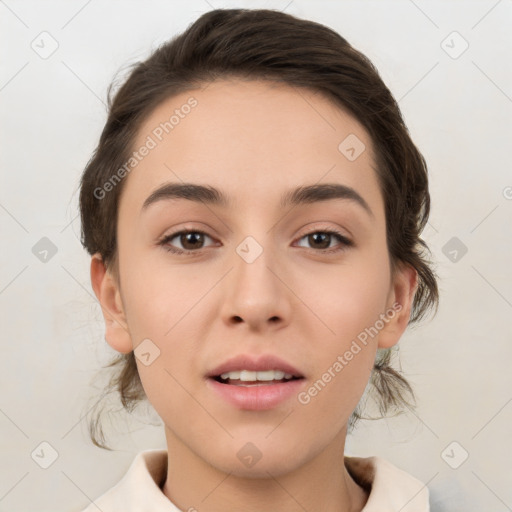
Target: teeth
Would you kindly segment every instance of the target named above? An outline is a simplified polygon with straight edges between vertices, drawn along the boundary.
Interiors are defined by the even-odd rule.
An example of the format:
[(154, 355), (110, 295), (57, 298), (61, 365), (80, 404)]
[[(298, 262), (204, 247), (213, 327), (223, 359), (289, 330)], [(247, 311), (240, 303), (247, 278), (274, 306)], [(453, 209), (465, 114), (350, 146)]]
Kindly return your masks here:
[(287, 379), (291, 379), (293, 375), (279, 370), (255, 371), (242, 370), (240, 371), (234, 371), (221, 374), (221, 378), (224, 380), (231, 379), (229, 380), (252, 381), (267, 381)]
[[(247, 372), (250, 373), (254, 373), (256, 378), (255, 380), (261, 381), (282, 380), (284, 377), (284, 372), (280, 371), (276, 371), (270, 370), (269, 371)], [(249, 380), (253, 380), (251, 379), (246, 379)]]
[(236, 371), (232, 371), (234, 372), (230, 372), (221, 374), (221, 378), (224, 380), (228, 379), (228, 378), (236, 380), (239, 380), (240, 378), (240, 373), (242, 372)]
[(240, 370), (240, 375), (239, 379), (242, 381), (254, 381), (258, 380), (257, 377), (257, 373), (259, 372), (243, 370), (241, 372)]

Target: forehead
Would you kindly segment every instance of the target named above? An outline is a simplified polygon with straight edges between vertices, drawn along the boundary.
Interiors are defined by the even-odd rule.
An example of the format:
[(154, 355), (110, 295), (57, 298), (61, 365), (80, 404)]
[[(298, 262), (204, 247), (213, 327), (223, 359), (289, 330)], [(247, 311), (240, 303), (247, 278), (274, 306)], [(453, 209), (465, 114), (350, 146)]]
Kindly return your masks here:
[(140, 209), (145, 199), (158, 185), (169, 181), (206, 183), (235, 195), (240, 206), (253, 198), (271, 202), (272, 193), (281, 198), (281, 192), (300, 185), (318, 183), (323, 181), (343, 183), (365, 193), (368, 202), (380, 202), (374, 165), (372, 142), (368, 134), (356, 119), (320, 93), (279, 83), (233, 79), (216, 81), (197, 89), (184, 92), (167, 99), (157, 106), (138, 131), (133, 150), (138, 151), (145, 147), (150, 148), (129, 174), (123, 195), (129, 196), (131, 205)]

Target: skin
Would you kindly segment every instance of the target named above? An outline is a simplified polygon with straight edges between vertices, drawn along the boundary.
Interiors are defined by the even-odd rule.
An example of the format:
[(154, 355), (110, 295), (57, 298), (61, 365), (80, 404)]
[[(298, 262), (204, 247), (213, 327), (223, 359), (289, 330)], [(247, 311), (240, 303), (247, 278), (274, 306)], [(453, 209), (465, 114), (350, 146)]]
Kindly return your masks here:
[[(146, 394), (165, 424), (169, 468), (163, 492), (179, 508), (213, 512), (279, 510), (361, 511), (368, 497), (347, 472), (343, 457), (348, 419), (364, 392), (378, 347), (388, 348), (397, 343), (407, 325), (417, 284), (416, 270), (404, 266), (392, 277), (386, 239), (384, 201), (378, 185), (370, 136), (356, 120), (319, 93), (258, 81), (218, 80), (205, 88), (181, 93), (160, 104), (141, 127), (134, 147), (140, 147), (155, 128), (193, 95), (199, 103), (128, 175), (121, 198), (118, 221), (119, 284), (96, 253), (91, 260), (91, 281), (105, 318), (107, 342), (117, 351), (127, 354), (148, 338), (160, 349), (160, 356), (147, 366), (136, 360)], [(302, 389), (306, 390), (349, 348), (353, 340), (397, 302), (403, 307), (384, 327), (306, 406), (293, 398), (267, 411), (241, 411), (217, 396), (205, 384), (206, 373), (235, 354), (275, 354), (295, 366), (305, 377)], [(180, 199), (161, 201), (141, 214), (142, 202), (160, 185), (168, 181), (207, 184), (222, 190), (234, 203), (227, 208)], [(354, 201), (337, 199), (283, 209), (278, 205), (281, 194), (297, 186), (329, 182), (351, 186), (364, 198), (374, 214), (370, 215)], [(165, 235), (185, 228), (207, 232), (203, 245), (195, 243), (197, 255), (170, 254), (157, 242)], [(321, 243), (306, 237), (323, 229), (337, 229), (355, 244), (344, 248), (334, 236), (329, 248), (341, 247), (341, 252), (326, 254)], [(353, 163), (338, 150), (338, 144), (353, 132), (367, 148)], [(252, 236), (264, 250), (250, 265), (235, 250), (245, 236)], [(251, 468), (241, 463), (236, 453), (249, 441), (261, 452), (261, 459)], [(166, 245), (190, 248), (179, 235)]]

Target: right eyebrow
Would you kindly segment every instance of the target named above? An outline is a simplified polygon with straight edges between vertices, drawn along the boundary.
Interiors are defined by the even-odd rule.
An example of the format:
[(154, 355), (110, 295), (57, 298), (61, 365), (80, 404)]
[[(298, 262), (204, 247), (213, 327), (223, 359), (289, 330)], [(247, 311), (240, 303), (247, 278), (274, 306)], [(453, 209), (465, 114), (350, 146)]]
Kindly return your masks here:
[(185, 199), (196, 202), (199, 202), (226, 207), (231, 203), (224, 194), (214, 187), (190, 183), (178, 183), (168, 182), (154, 190), (147, 198), (142, 206), (141, 213), (151, 205), (158, 202), (173, 199)]

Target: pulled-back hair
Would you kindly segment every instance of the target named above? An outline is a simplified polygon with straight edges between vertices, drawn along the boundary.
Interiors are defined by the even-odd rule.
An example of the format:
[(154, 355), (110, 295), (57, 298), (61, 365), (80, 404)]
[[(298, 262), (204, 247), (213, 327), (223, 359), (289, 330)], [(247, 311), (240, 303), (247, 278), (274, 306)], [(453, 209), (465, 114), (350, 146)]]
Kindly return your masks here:
[[(114, 95), (112, 83), (108, 92), (108, 117), (96, 149), (82, 175), (79, 201), (82, 225), (82, 244), (89, 254), (100, 253), (105, 264), (119, 282), (117, 243), (116, 237), (119, 203), (126, 177), (106, 195), (97, 193), (123, 166), (133, 151), (134, 140), (142, 124), (161, 102), (184, 91), (197, 89), (212, 81), (231, 77), (247, 80), (268, 80), (321, 93), (360, 122), (372, 138), (378, 180), (385, 204), (387, 246), (393, 272), (401, 265), (412, 266), (418, 273), (418, 283), (409, 323), (418, 321), (431, 309), (437, 308), (439, 299), (436, 278), (428, 258), (428, 247), (420, 236), (429, 216), (430, 200), (426, 162), (411, 139), (397, 103), (370, 61), (333, 30), (323, 25), (274, 10), (220, 9), (205, 13), (182, 33), (159, 47), (143, 62), (135, 64), (128, 77)], [(415, 396), (408, 382), (391, 364), (392, 349), (379, 350), (367, 390), (376, 401), (381, 415), (411, 405)], [(123, 407), (129, 411), (145, 397), (133, 352), (117, 356), (108, 366), (117, 368), (105, 391), (119, 393)], [(93, 444), (106, 448), (99, 412), (88, 424)], [(361, 417), (362, 400), (350, 418), (349, 428)]]

